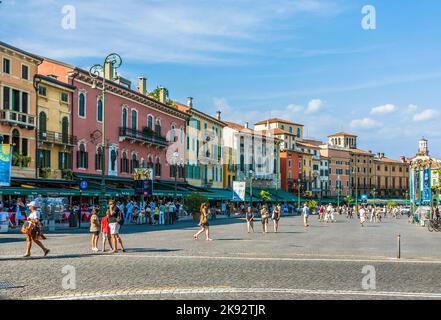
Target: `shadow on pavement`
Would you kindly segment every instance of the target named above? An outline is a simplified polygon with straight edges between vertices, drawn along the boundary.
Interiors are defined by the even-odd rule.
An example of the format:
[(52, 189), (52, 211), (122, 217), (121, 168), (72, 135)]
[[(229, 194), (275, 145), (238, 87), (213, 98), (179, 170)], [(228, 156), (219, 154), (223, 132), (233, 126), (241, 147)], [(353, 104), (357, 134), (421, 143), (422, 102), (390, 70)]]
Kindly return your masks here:
[(127, 250), (126, 248), (126, 253), (135, 253), (152, 252), (175, 252), (184, 250), (182, 249), (160, 249), (142, 248), (128, 248)]
[(0, 240), (0, 244), (10, 243), (19, 242), (24, 242), (27, 240), (24, 238), (1, 238)]
[(55, 255), (51, 256), (50, 253), (47, 257), (41, 256), (33, 256), (25, 258), (26, 257), (18, 257), (4, 258), (0, 258), (0, 261), (20, 261), (39, 260), (45, 260), (66, 259), (81, 258), (93, 256), (97, 256), (100, 254), (77, 254), (59, 255)]

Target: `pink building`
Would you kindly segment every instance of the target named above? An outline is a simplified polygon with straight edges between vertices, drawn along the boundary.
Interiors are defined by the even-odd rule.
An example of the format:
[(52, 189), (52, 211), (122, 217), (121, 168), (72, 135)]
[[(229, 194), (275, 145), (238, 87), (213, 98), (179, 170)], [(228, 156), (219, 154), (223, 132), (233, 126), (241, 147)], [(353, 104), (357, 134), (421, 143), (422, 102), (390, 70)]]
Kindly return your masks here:
[(329, 187), (332, 197), (336, 197), (339, 195), (343, 197), (351, 194), (350, 179), (350, 173), (351, 158), (349, 150), (329, 145), (324, 145), (326, 146), (321, 146), (321, 150), (320, 152), (322, 157), (330, 158), (329, 163), (329, 175), (330, 187)]
[[(107, 86), (105, 120), (107, 143), (107, 150), (105, 156), (105, 168), (107, 177), (133, 178), (134, 169), (140, 167), (153, 168), (155, 180), (175, 180), (174, 169), (167, 161), (171, 152), (179, 151), (183, 159), (183, 148), (170, 148), (179, 142), (181, 133), (184, 133), (188, 115), (167, 104), (165, 99), (157, 100), (147, 95), (146, 86), (146, 79), (141, 77), (137, 91), (131, 89), (130, 82), (121, 78), (118, 82), (106, 81)], [(39, 68), (39, 73), (45, 75), (56, 75), (59, 81), (67, 82), (77, 88), (73, 96), (72, 125), (73, 133), (77, 138), (77, 143), (75, 147), (73, 163), (73, 170), (77, 177), (82, 178), (101, 176), (102, 164), (102, 134), (103, 112), (102, 91), (98, 88), (102, 87), (102, 78), (98, 78), (97, 89), (92, 87), (93, 79), (89, 76), (89, 72), (57, 61), (46, 59)], [(177, 169), (177, 181), (185, 181), (183, 165)]]

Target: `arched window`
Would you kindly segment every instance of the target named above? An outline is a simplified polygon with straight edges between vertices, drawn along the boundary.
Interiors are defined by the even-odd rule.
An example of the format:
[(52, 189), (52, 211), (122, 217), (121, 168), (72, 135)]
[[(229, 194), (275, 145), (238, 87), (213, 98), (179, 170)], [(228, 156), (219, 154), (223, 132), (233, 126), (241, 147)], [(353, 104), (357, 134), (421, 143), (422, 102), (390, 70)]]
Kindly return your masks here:
[(153, 159), (151, 155), (149, 155), (148, 158), (148, 168), (152, 169), (154, 168)]
[(85, 144), (81, 143), (77, 152), (77, 168), (87, 169), (88, 167), (88, 153), (86, 150)]
[(95, 170), (102, 170), (103, 168), (103, 153), (101, 145), (100, 147), (98, 147), (96, 152), (95, 159)]
[(156, 158), (155, 169), (155, 175), (156, 177), (160, 177), (161, 175), (161, 165), (160, 158), (158, 157)]
[(129, 173), (129, 160), (127, 154), (128, 153), (124, 151), (122, 154), (121, 163), (121, 172), (124, 173)]
[(20, 132), (16, 129), (15, 128), (12, 132), (12, 144), (13, 152), (20, 153)]
[(134, 108), (131, 112), (131, 127), (133, 131), (136, 131), (137, 129), (137, 112)]
[(157, 135), (157, 136), (161, 136), (161, 119), (159, 118), (156, 119), (155, 131)]
[(69, 122), (68, 117), (63, 117), (62, 120), (62, 141), (64, 144), (68, 144), (69, 142)]
[(47, 118), (46, 113), (42, 111), (42, 112), (39, 113), (39, 139), (42, 140), (46, 140), (47, 138)]
[(300, 138), (301, 134), (301, 132), (300, 128), (297, 128), (297, 138)]
[(135, 170), (139, 168), (139, 162), (137, 158), (137, 154), (135, 153), (132, 154), (131, 165), (131, 173), (134, 173)]
[(153, 122), (154, 120), (152, 115), (149, 115), (148, 118), (147, 124), (148, 128), (152, 129), (153, 131)]
[(102, 122), (103, 120), (103, 103), (100, 97), (97, 102), (97, 120), (98, 122)]
[(173, 124), (172, 123), (171, 128), (170, 141), (172, 142), (176, 142), (176, 135), (175, 130), (176, 126), (177, 125)]
[(128, 119), (127, 108), (123, 108), (122, 113), (122, 126), (125, 130), (127, 127), (127, 121)]
[(80, 93), (79, 96), (79, 110), (78, 112), (80, 117), (86, 117), (86, 107), (85, 102), (86, 104), (85, 97), (84, 93)]
[(141, 163), (140, 167), (142, 168), (146, 168), (146, 166), (145, 159), (143, 158), (141, 158)]

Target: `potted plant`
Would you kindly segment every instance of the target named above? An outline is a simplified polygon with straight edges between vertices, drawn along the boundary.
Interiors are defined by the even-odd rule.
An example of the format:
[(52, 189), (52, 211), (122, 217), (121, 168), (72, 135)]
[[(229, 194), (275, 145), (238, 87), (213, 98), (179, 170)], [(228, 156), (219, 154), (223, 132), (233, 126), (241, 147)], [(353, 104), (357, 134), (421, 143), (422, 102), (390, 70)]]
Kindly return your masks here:
[(51, 169), (49, 168), (40, 168), (40, 177), (45, 179), (49, 177), (51, 173)]
[(64, 179), (69, 180), (73, 180), (73, 171), (70, 169), (63, 169), (62, 171), (62, 175)]
[(146, 126), (147, 127), (144, 127), (142, 131), (144, 135), (146, 135), (150, 137), (154, 135), (154, 131), (150, 128)]
[(33, 159), (29, 156), (22, 156), (21, 161), (21, 166), (25, 168), (29, 167), (30, 164), (32, 160)]
[(13, 152), (12, 159), (12, 166), (20, 167), (22, 162), (22, 158), (21, 154), (20, 154), (17, 152)]

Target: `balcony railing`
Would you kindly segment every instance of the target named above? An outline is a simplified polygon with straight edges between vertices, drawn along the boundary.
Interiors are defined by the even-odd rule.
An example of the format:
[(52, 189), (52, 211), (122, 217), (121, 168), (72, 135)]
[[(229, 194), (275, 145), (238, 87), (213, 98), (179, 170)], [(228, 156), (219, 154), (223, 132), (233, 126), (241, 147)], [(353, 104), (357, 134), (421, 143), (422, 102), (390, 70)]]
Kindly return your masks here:
[(0, 115), (0, 121), (4, 123), (7, 123), (20, 126), (22, 127), (26, 127), (29, 129), (34, 129), (35, 127), (35, 116), (11, 110), (1, 110)]
[(77, 143), (77, 139), (76, 136), (73, 136), (68, 134), (58, 133), (60, 132), (46, 131), (38, 130), (38, 139), (41, 143), (42, 142), (61, 145), (69, 145), (73, 146)]
[(154, 144), (165, 147), (169, 144), (165, 138), (161, 136), (154, 134), (147, 133), (140, 131), (135, 130), (130, 128), (120, 127), (119, 130), (119, 136), (123, 138), (127, 138), (137, 140), (141, 142)]

